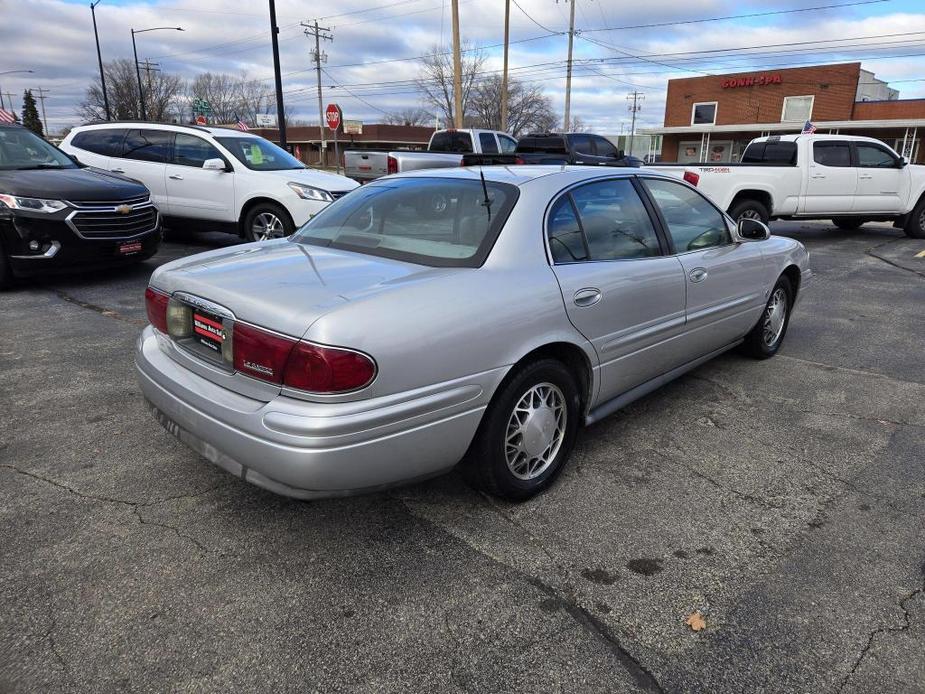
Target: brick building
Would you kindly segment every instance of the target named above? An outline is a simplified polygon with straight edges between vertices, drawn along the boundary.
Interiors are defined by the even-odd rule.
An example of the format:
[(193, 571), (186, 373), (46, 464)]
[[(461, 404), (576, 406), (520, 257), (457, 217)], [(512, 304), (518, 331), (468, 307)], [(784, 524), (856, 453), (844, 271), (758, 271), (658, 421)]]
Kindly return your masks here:
[(919, 164), (925, 155), (919, 148), (921, 134), (925, 134), (925, 99), (900, 100), (898, 92), (856, 63), (848, 63), (679, 79), (668, 81), (664, 127), (641, 129), (640, 133), (662, 137), (661, 160), (683, 162), (737, 162), (749, 140), (764, 135), (800, 132), (807, 119), (816, 126), (817, 132), (868, 136), (878, 138)]

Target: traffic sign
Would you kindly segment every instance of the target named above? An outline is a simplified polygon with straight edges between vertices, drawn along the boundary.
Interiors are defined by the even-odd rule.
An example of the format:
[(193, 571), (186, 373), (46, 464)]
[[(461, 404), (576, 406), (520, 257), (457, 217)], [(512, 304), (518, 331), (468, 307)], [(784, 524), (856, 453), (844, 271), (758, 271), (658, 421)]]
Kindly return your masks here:
[(201, 126), (205, 126), (207, 124), (207, 120), (205, 116), (201, 114), (200, 114), (196, 116), (196, 124)]
[(339, 128), (341, 123), (342, 113), (340, 107), (336, 104), (332, 103), (327, 106), (325, 113), (325, 120), (329, 129), (336, 132)]

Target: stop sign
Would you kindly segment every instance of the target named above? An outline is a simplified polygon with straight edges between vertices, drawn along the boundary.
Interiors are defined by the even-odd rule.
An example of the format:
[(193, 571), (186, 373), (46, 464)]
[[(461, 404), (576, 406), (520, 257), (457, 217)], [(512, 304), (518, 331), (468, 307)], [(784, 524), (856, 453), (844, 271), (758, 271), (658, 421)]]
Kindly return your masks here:
[(330, 130), (335, 131), (339, 129), (341, 122), (341, 110), (338, 105), (332, 103), (327, 106), (325, 113), (325, 118), (327, 126)]
[(207, 124), (207, 120), (205, 116), (201, 114), (200, 114), (198, 115), (197, 115), (195, 120), (196, 120), (197, 125), (199, 125), (203, 126)]

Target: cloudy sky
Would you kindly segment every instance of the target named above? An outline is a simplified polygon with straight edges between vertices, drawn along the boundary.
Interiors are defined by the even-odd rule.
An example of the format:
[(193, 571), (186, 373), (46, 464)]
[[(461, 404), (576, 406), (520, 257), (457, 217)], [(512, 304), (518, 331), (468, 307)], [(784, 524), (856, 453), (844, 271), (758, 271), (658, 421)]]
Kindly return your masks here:
[[(901, 98), (925, 97), (925, 4), (920, 0), (666, 0), (576, 0), (575, 74), (571, 110), (596, 131), (612, 135), (630, 127), (625, 95), (636, 88), (646, 95), (640, 121), (643, 126), (662, 123), (666, 82), (669, 78), (856, 60), (901, 91)], [(314, 43), (303, 35), (300, 22), (316, 19), (333, 30), (334, 40), (326, 44), (325, 101), (337, 100), (347, 117), (376, 123), (386, 113), (421, 104), (413, 82), (419, 71), (418, 55), (450, 40), (450, 0), (276, 0), (286, 106), (300, 118), (317, 120), (315, 80), (309, 53)], [(138, 36), (139, 58), (157, 61), (162, 69), (189, 77), (205, 71), (243, 73), (265, 81), (269, 93), (273, 88), (268, 2), (230, 3), (225, 0), (102, 0), (96, 11), (104, 60), (132, 57), (130, 27), (182, 26), (185, 32), (155, 31)], [(47, 88), (46, 110), (51, 131), (79, 122), (75, 109), (97, 69), (89, 4), (64, 0), (1, 0), (3, 56), (0, 60), (0, 91), (11, 92), (18, 111), (24, 88)], [(527, 82), (542, 84), (560, 115), (563, 111), (569, 6), (564, 0), (511, 0), (511, 75)], [(460, 0), (461, 34), (487, 55), (486, 71), (500, 70), (504, 0)], [(1, 74), (15, 69), (32, 69), (32, 74)]]

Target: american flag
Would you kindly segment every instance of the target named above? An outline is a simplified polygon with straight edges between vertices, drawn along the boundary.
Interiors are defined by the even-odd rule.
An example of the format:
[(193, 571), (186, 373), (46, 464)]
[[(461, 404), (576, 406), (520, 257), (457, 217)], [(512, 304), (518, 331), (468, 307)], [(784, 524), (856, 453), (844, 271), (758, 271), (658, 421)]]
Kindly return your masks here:
[(0, 122), (11, 123), (16, 122), (15, 117), (13, 113), (4, 109), (0, 108)]
[(249, 131), (249, 128), (243, 119), (236, 117), (237, 122), (236, 124), (236, 128), (241, 131)]
[(803, 127), (801, 134), (811, 134), (815, 133), (816, 129), (815, 125), (809, 121), (806, 121)]

